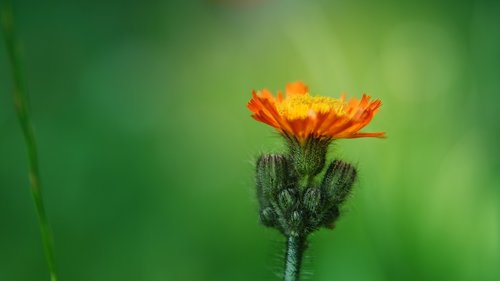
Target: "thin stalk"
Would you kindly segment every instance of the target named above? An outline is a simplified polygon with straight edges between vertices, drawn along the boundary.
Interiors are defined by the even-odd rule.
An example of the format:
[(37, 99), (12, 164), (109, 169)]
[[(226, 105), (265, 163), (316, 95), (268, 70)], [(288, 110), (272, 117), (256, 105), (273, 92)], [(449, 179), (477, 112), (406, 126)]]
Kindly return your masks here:
[(306, 248), (306, 237), (298, 236), (292, 236), (287, 237), (287, 245), (285, 258), (284, 281), (298, 281), (300, 277), (300, 273), (302, 261), (303, 254)]
[(46, 215), (42, 197), (39, 173), (37, 148), (34, 134), (29, 114), (28, 104), (24, 88), (23, 75), (20, 58), (19, 46), (14, 26), (14, 15), (11, 1), (7, 1), (1, 11), (1, 23), (13, 77), (13, 92), (14, 102), (19, 122), (23, 133), (28, 156), (29, 176), (30, 188), (34, 202), (41, 234), (46, 259), (50, 274), (50, 281), (58, 281), (56, 270), (51, 230)]

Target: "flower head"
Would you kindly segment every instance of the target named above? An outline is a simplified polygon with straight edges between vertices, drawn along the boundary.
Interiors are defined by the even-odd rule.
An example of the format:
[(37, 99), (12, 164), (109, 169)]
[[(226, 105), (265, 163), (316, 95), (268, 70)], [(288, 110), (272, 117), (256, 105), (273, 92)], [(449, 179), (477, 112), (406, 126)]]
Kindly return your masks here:
[(252, 113), (252, 117), (258, 121), (265, 123), (275, 128), (286, 137), (296, 139), (303, 144), (309, 137), (324, 139), (333, 139), (367, 137), (384, 137), (384, 132), (368, 133), (358, 132), (368, 124), (381, 105), (381, 100), (370, 101), (370, 97), (364, 94), (360, 100), (352, 98), (348, 102), (343, 95), (338, 99), (320, 96), (311, 96), (307, 86), (301, 82), (287, 84), (285, 97), (280, 91), (275, 97), (266, 89), (257, 92), (253, 91), (252, 97), (247, 106)]

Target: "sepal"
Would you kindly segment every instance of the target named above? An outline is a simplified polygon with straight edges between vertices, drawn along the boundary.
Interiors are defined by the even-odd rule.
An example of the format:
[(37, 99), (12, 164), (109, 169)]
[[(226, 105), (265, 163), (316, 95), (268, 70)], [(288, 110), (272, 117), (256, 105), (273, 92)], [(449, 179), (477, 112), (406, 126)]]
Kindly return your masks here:
[(320, 173), (323, 169), (325, 164), (328, 147), (331, 141), (328, 139), (320, 139), (313, 137), (309, 137), (302, 143), (295, 139), (288, 140), (288, 145), (290, 161), (296, 172), (300, 176), (307, 176), (312, 177)]

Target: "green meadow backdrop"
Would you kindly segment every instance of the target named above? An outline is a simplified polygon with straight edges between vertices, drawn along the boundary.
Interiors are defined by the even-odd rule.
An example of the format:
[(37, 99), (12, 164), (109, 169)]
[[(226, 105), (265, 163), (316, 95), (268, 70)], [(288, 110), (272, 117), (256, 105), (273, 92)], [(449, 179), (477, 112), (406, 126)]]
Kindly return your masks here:
[[(322, 230), (311, 237), (305, 264), (304, 280), (322, 281), (341, 280), (349, 281), (420, 280), (486, 281), (500, 280), (500, 120), (499, 115), (500, 89), (500, 3), (496, 1), (264, 1), (213, 0), (209, 1), (40, 1), (16, 0), (17, 26), (23, 45), (23, 59), (35, 131), (39, 143), (42, 183), (47, 212), (53, 229), (60, 281), (164, 280), (187, 281), (280, 280), (284, 239), (275, 231), (259, 226), (253, 178), (253, 162), (259, 153), (283, 150), (281, 139), (270, 127), (252, 120), (246, 106), (253, 89), (269, 88), (272, 92), (284, 88), (287, 82), (301, 80), (309, 84), (312, 93), (335, 97), (343, 93), (358, 97), (365, 92), (383, 101), (383, 107), (365, 131), (387, 131), (388, 139), (361, 139), (336, 141), (329, 154), (358, 164), (360, 175), (355, 191), (334, 231)], [(0, 50), (0, 281), (49, 280), (27, 177), (27, 158), (11, 95), (12, 81), (3, 41)]]

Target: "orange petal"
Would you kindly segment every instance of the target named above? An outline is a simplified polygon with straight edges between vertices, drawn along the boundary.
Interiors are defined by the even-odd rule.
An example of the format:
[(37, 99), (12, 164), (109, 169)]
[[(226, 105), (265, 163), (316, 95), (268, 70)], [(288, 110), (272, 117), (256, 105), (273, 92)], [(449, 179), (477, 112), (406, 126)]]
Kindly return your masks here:
[(289, 95), (304, 95), (309, 92), (308, 89), (307, 85), (306, 85), (302, 82), (298, 81), (296, 82), (288, 83), (286, 86), (286, 94)]

